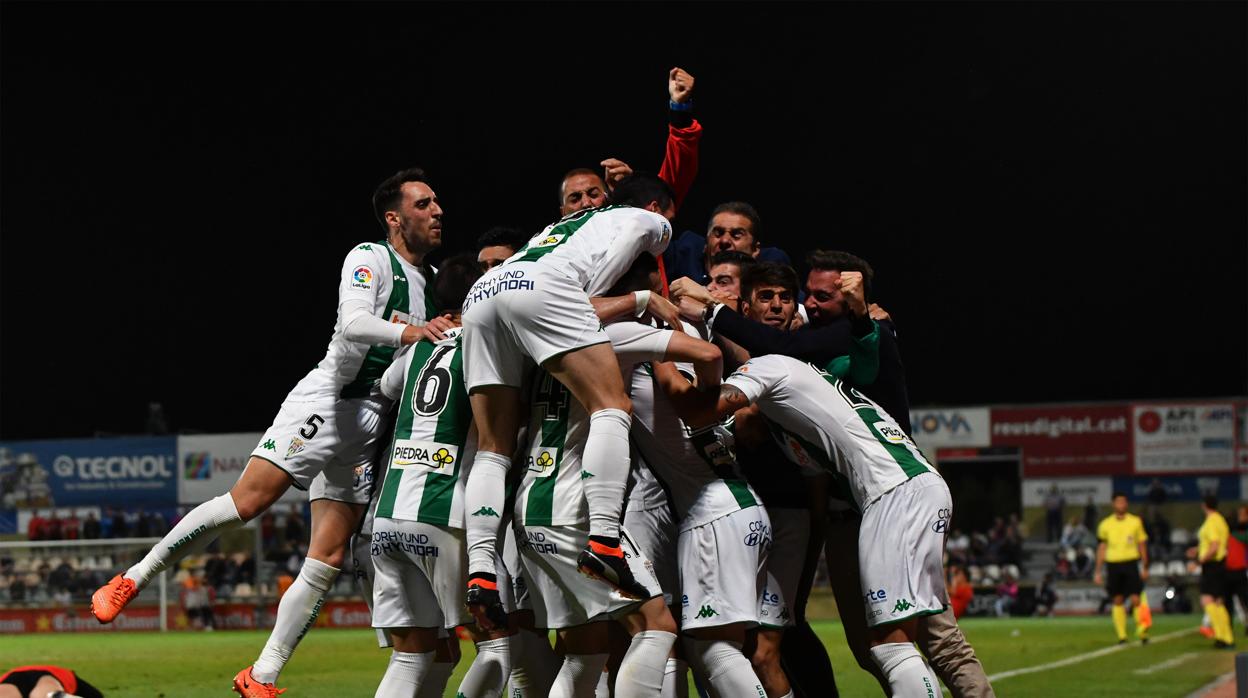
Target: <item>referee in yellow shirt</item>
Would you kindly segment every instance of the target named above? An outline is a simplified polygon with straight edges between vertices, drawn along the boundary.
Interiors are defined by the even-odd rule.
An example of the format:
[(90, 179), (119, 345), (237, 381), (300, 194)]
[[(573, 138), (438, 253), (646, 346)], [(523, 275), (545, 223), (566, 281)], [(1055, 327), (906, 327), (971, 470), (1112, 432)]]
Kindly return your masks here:
[[(1148, 572), (1147, 536), (1141, 518), (1128, 512), (1128, 500), (1125, 493), (1115, 492), (1112, 499), (1113, 513), (1102, 521), (1097, 528), (1098, 546), (1095, 568), (1094, 582), (1099, 585), (1105, 582), (1107, 594), (1112, 598), (1112, 617), (1119, 644), (1127, 643), (1127, 624), (1124, 599), (1130, 597), (1137, 634), (1142, 643), (1147, 643), (1149, 623), (1142, 618), (1140, 597)], [(1102, 574), (1103, 565), (1107, 567), (1106, 574)]]
[(1234, 640), (1229, 613), (1224, 603), (1226, 592), (1226, 579), (1225, 560), (1230, 532), (1227, 522), (1217, 510), (1217, 498), (1211, 495), (1205, 497), (1202, 503), (1205, 519), (1198, 532), (1198, 546), (1187, 550), (1188, 557), (1194, 558), (1202, 565), (1199, 586), (1201, 604), (1214, 629), (1215, 647), (1224, 648), (1234, 647)]

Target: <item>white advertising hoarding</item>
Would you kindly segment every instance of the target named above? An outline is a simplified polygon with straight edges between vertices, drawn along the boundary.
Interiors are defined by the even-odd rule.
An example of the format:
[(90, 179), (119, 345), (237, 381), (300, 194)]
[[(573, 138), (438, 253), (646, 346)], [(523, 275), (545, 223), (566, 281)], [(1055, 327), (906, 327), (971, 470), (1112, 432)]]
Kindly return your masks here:
[(1133, 412), (1135, 473), (1149, 473), (1218, 472), (1235, 470), (1235, 408), (1232, 402), (1222, 403), (1134, 405)]
[[(178, 499), (180, 504), (198, 504), (227, 492), (240, 476), (261, 437), (262, 433), (236, 433), (230, 434), (179, 436), (177, 442), (178, 482)], [(297, 502), (306, 498), (306, 493), (291, 487), (280, 501), (287, 502)]]

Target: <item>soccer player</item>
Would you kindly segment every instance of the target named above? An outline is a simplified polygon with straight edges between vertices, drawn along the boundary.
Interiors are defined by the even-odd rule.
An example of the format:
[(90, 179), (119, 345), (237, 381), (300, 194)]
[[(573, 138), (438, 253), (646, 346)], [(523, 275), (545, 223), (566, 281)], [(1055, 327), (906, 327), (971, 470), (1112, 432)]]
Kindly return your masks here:
[[(460, 653), (454, 627), (471, 622), (463, 604), (466, 561), (463, 490), (475, 445), (470, 407), (464, 383), (459, 331), (449, 328), (443, 341), (421, 341), (388, 368), (381, 381), (382, 394), (398, 401), (398, 412), (388, 471), (380, 491), (372, 529), (371, 549), (375, 568), (373, 626), (389, 630), (395, 650), (375, 695), (379, 698), (408, 698), (419, 695), (441, 695)], [(508, 676), (508, 631), (504, 622), (490, 632), (469, 626), (478, 653), (456, 694), (469, 697), (499, 695)], [(470, 254), (449, 258), (438, 274), (434, 295), (446, 308), (456, 308), (450, 321), (458, 325), (458, 310), (469, 287), (482, 275), (476, 258)]]
[[(1128, 499), (1124, 492), (1114, 492), (1112, 499), (1113, 513), (1100, 522), (1097, 529), (1098, 545), (1094, 576), (1094, 584), (1106, 584), (1107, 593), (1112, 599), (1112, 618), (1119, 644), (1127, 643), (1127, 622), (1123, 598), (1130, 598), (1138, 637), (1143, 644), (1148, 642), (1148, 625), (1142, 615), (1140, 597), (1148, 572), (1147, 536), (1141, 519), (1128, 511)], [(1106, 575), (1101, 573), (1107, 562)]]
[[(636, 599), (648, 598), (649, 591), (634, 580), (619, 543), (619, 528), (630, 461), (628, 434), (631, 420), (629, 404), (614, 352), (589, 299), (612, 287), (641, 253), (661, 254), (671, 237), (672, 194), (669, 186), (653, 176), (635, 175), (620, 182), (614, 193), (617, 205), (574, 213), (547, 228), (504, 264), (490, 271), (470, 289), (463, 312), (466, 376), (480, 441), (466, 495), (469, 511), (502, 511), (505, 479), (516, 444), (523, 408), (521, 386), (532, 364), (538, 364), (569, 390), (590, 415), (584, 462), (590, 464), (584, 489), (589, 511), (589, 538), (578, 559), (578, 568)], [(496, 593), (493, 564), (499, 519), (469, 519), (469, 585), (483, 588), (483, 603)]]
[(491, 269), (503, 263), (526, 243), (530, 237), (518, 229), (504, 226), (494, 226), (481, 235), (476, 241), (477, 259), (483, 272), (487, 272)]
[(859, 542), (860, 583), (871, 592), (866, 614), (870, 637), (870, 653), (886, 678), (895, 697), (928, 696), (937, 688), (936, 678), (914, 646), (920, 617), (944, 612), (946, 595), (942, 563), (945, 528), (939, 524), (951, 517), (952, 506), (948, 487), (898, 424), (878, 405), (821, 368), (781, 355), (756, 356), (726, 379), (717, 398), (698, 395), (695, 400), (683, 401), (682, 412), (691, 425), (709, 424), (718, 417), (755, 404), (773, 425), (773, 434), (788, 458), (813, 474), (821, 471), (831, 475), (833, 489), (843, 490), (862, 514)]
[(449, 320), (430, 317), (433, 305), (426, 291), (434, 272), (423, 259), (441, 243), (443, 212), (423, 170), (410, 168), (385, 179), (373, 194), (374, 213), (388, 236), (383, 241), (358, 244), (346, 256), (339, 279), (338, 319), (325, 358), (293, 388), (230, 492), (195, 507), (140, 562), (117, 576), (92, 596), (92, 612), (102, 624), (109, 622), (158, 574), (192, 552), (201, 550), (224, 532), (239, 527), (268, 509), (292, 485), (309, 492), (314, 527), (307, 557), (295, 582), (280, 601), (275, 627), (258, 661), (235, 676), (234, 688), (245, 696), (274, 696), (277, 675), (317, 616), (324, 596), (336, 578), (345, 556), (347, 544), (368, 502), (370, 486), (367, 475), (382, 433), (389, 402), (379, 391), (378, 381), (398, 348), (428, 337), (440, 340)]
[[(586, 468), (589, 413), (551, 373), (541, 370), (535, 378), (525, 473), (516, 497), (516, 523), (523, 527), (522, 559), (539, 626), (558, 629), (567, 654), (551, 695), (583, 695), (598, 682), (608, 655), (608, 630), (604, 621), (615, 618), (633, 637), (617, 673), (615, 696), (657, 695), (662, 688), (676, 628), (649, 560), (622, 527), (619, 534), (626, 561), (643, 595), (626, 595), (586, 579), (579, 570), (576, 554), (590, 538), (589, 512), (584, 491), (597, 475)], [(697, 373), (706, 381), (716, 384), (722, 365), (718, 348), (678, 333), (632, 322), (612, 324), (605, 329), (625, 370), (642, 361), (682, 358), (698, 361)], [(487, 517), (492, 513), (484, 507), (472, 515)]]
[(1202, 565), (1199, 583), (1200, 601), (1205, 613), (1209, 616), (1214, 631), (1215, 647), (1228, 648), (1235, 646), (1229, 614), (1223, 600), (1226, 594), (1225, 581), (1225, 564), (1229, 535), (1229, 527), (1225, 519), (1217, 510), (1217, 498), (1210, 494), (1201, 501), (1205, 519), (1198, 532), (1198, 545), (1187, 550), (1187, 555)]

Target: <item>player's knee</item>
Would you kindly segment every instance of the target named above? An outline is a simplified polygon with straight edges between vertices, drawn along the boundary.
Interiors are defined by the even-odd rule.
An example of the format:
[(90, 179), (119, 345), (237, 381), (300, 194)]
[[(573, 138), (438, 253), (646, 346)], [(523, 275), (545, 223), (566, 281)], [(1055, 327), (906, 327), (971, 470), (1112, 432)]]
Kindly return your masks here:
[(750, 658), (751, 663), (757, 673), (768, 672), (779, 666), (780, 657), (778, 645), (760, 641), (755, 648)]
[(309, 550), (308, 557), (319, 561), (331, 567), (341, 570), (346, 560), (346, 545), (341, 546), (320, 548)]

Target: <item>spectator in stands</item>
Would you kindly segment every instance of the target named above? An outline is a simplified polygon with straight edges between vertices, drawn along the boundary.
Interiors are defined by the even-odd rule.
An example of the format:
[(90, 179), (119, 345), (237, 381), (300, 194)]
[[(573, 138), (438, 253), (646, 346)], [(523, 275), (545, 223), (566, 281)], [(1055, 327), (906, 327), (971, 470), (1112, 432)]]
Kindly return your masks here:
[(139, 510), (131, 510), (124, 513), (124, 518), (126, 525), (126, 529), (129, 536), (138, 537), (143, 537), (140, 532), (139, 525), (141, 517)]
[(1072, 572), (1074, 577), (1081, 578), (1087, 578), (1091, 577), (1094, 571), (1095, 561), (1095, 554), (1089, 546), (1081, 546), (1077, 550)]
[(1061, 534), (1060, 545), (1064, 548), (1077, 548), (1087, 543), (1090, 536), (1089, 531), (1079, 517), (1073, 516), (1063, 529)]
[(61, 538), (65, 540), (78, 540), (80, 532), (80, 521), (72, 509), (66, 518), (62, 520), (61, 529)]
[(270, 549), (276, 546), (276, 520), (271, 508), (261, 516), (260, 525), (262, 543), (263, 549)]
[(288, 513), (285, 519), (285, 540), (288, 545), (297, 545), (305, 540), (306, 536), (306, 526), (298, 505), (292, 504)]
[(165, 518), (159, 510), (154, 510), (150, 516), (150, 525), (151, 535), (156, 536), (162, 536), (166, 534), (169, 529)]
[(43, 540), (45, 519), (37, 509), (33, 513), (28, 523), (27, 530), (27, 534), (28, 540), (33, 541)]
[(1160, 478), (1155, 477), (1150, 485), (1148, 496), (1149, 502), (1155, 507), (1159, 507), (1165, 503), (1167, 496), (1165, 487)]
[(125, 512), (117, 509), (114, 513), (112, 521), (112, 538), (126, 538), (130, 536), (131, 527), (129, 526)]
[(1049, 493), (1044, 500), (1044, 505), (1046, 512), (1046, 530), (1047, 542), (1052, 543), (1060, 539), (1062, 532), (1062, 520), (1064, 512), (1065, 501), (1056, 484), (1053, 484)]
[(141, 538), (151, 537), (153, 535), (151, 523), (151, 517), (144, 510), (139, 509), (136, 516), (136, 526), (134, 530), (134, 536)]
[(1169, 521), (1165, 518), (1160, 509), (1156, 509), (1151, 518), (1145, 522), (1147, 527), (1147, 532), (1150, 537), (1150, 557), (1154, 559), (1165, 560), (1169, 557), (1171, 550), (1171, 527)]
[(205, 574), (202, 568), (196, 570), (184, 580), (181, 595), (182, 607), (188, 619), (192, 621), (193, 627), (210, 631), (214, 629), (214, 616), (212, 604), (215, 595), (213, 589), (205, 584)]
[(946, 549), (949, 554), (951, 563), (956, 563), (960, 566), (961, 565), (969, 564), (970, 548), (970, 538), (963, 532), (959, 529), (955, 529), (946, 541)]
[(1018, 513), (1009, 514), (1008, 527), (1014, 530), (1017, 536), (1021, 540), (1026, 540), (1029, 531), (1026, 523), (1021, 520)]
[(1056, 592), (1054, 586), (1054, 577), (1053, 573), (1046, 573), (1036, 596), (1036, 615), (1043, 616), (1053, 616), (1057, 598)]
[(89, 512), (82, 524), (82, 539), (94, 540), (102, 537), (102, 529), (100, 521), (93, 512)]
[(42, 540), (61, 540), (62, 520), (54, 509), (48, 517), (44, 519), (42, 536)]
[(1098, 525), (1100, 520), (1098, 508), (1094, 501), (1092, 496), (1089, 496), (1084, 511), (1084, 515), (1083, 522), (1088, 531), (1094, 531)]
[(481, 265), (483, 272), (501, 264), (527, 243), (530, 236), (520, 229), (503, 226), (494, 226), (484, 233), (476, 240), (476, 246), (478, 253), (477, 260)]
[(1017, 603), (1019, 593), (1019, 589), (1017, 581), (1009, 572), (1004, 572), (1002, 580), (998, 585), (996, 589), (997, 597), (995, 604), (995, 612), (997, 617), (1004, 617), (1010, 615), (1012, 610)]
[(746, 202), (734, 201), (721, 204), (713, 210), (705, 236), (686, 230), (672, 242), (662, 256), (670, 278), (687, 277), (704, 286), (709, 283), (712, 257), (717, 253), (732, 250), (742, 252), (760, 261), (791, 265), (791, 260), (784, 251), (774, 247), (764, 248), (761, 244), (761, 220), (755, 208)]
[(974, 596), (973, 586), (968, 579), (964, 568), (960, 565), (949, 565), (948, 593), (955, 618), (962, 618)]

